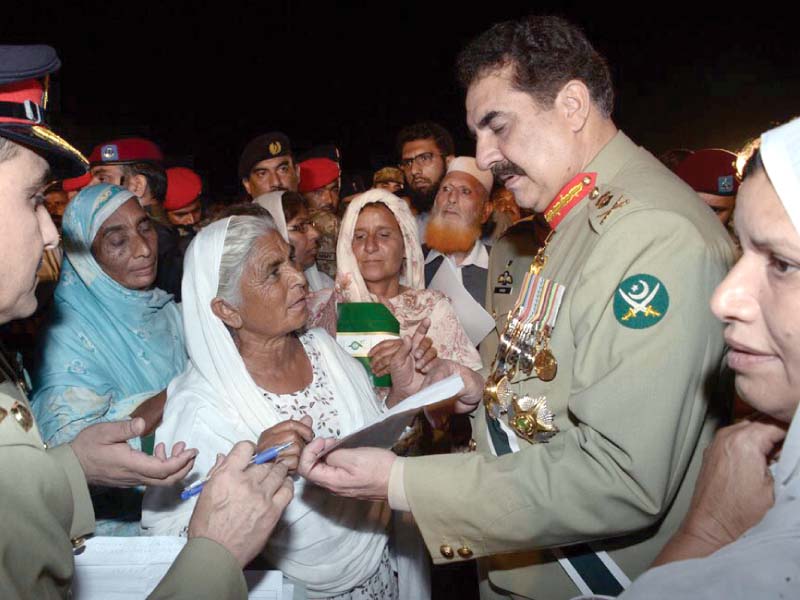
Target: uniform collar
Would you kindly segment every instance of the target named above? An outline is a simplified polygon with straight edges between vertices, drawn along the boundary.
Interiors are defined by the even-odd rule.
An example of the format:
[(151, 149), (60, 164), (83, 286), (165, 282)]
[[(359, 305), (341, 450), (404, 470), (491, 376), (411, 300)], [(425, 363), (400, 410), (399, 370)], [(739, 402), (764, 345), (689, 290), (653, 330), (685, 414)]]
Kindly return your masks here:
[(579, 173), (563, 186), (559, 192), (543, 212), (544, 217), (551, 229), (555, 230), (559, 225), (573, 210), (595, 187), (596, 173), (588, 171)]
[(615, 135), (598, 153), (586, 167), (586, 171), (597, 173), (597, 185), (606, 184), (617, 176), (624, 165), (626, 157), (629, 157), (632, 151), (638, 150), (638, 146), (625, 134), (620, 130)]

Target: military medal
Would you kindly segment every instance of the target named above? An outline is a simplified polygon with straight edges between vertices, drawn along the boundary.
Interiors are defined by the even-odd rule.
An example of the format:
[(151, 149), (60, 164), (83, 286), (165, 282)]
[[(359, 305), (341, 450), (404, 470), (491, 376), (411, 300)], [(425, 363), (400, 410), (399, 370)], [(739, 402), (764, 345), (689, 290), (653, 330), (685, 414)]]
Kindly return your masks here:
[[(484, 403), (489, 417), (496, 419), (503, 414), (508, 414), (508, 423), (518, 436), (532, 443), (546, 441), (558, 432), (553, 413), (549, 408), (545, 396), (532, 397), (527, 395), (520, 396), (511, 390), (511, 384), (519, 371), (529, 377), (534, 376), (544, 382), (552, 381), (557, 376), (558, 362), (550, 347), (550, 340), (566, 287), (541, 275), (547, 263), (546, 251), (558, 225), (577, 204), (592, 191), (597, 198), (596, 173), (582, 173), (569, 182), (545, 211), (544, 216), (552, 229), (532, 260), (529, 270), (524, 279), (514, 307), (509, 313), (500, 339), (497, 353), (484, 389)], [(498, 279), (497, 284), (506, 283), (504, 272)]]

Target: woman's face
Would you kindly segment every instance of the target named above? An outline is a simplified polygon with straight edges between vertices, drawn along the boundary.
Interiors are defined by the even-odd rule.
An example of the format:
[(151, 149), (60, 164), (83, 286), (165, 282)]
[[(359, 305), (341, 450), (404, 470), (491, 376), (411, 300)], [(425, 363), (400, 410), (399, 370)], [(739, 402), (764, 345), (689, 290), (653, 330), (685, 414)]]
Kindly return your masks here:
[(287, 227), (289, 240), (294, 248), (295, 259), (302, 269), (307, 269), (315, 263), (318, 251), (318, 242), (320, 235), (311, 221), (308, 213), (305, 209), (301, 209), (299, 213), (290, 221), (287, 223)]
[(716, 290), (710, 303), (714, 314), (726, 323), (725, 338), (729, 348), (727, 362), (735, 374), (736, 387), (741, 397), (755, 408), (780, 420), (790, 421), (798, 404), (800, 385), (800, 238), (764, 170), (760, 169), (747, 178), (740, 188), (737, 199), (735, 223), (744, 254)]
[(397, 221), (390, 209), (381, 203), (367, 204), (361, 211), (356, 222), (352, 245), (352, 249), (358, 263), (361, 274), (365, 282), (374, 283), (399, 278), (403, 263), (405, 248), (401, 230)]
[(123, 287), (136, 290), (143, 290), (151, 287), (156, 279), (158, 245), (156, 232), (150, 219), (137, 200), (134, 196), (117, 209), (102, 225), (92, 243), (92, 253), (104, 272)]
[(278, 232), (274, 231), (264, 235), (256, 242), (242, 276), (240, 288), (242, 302), (238, 309), (242, 333), (246, 332), (261, 338), (272, 338), (284, 336), (303, 327), (308, 317), (306, 282), (303, 273), (297, 268), (291, 246), (285, 242)]

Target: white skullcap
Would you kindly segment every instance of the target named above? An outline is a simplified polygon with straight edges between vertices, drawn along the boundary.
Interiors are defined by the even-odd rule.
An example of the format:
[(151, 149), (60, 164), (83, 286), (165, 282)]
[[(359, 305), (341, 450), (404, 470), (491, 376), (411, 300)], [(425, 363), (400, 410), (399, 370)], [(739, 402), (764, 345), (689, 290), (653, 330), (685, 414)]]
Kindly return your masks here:
[(800, 233), (800, 117), (762, 134), (760, 149), (761, 159), (767, 174), (796, 230)]
[(478, 168), (475, 158), (470, 156), (461, 156), (453, 159), (448, 166), (447, 173), (458, 171), (466, 173), (472, 176), (480, 182), (486, 190), (489, 195), (491, 193), (493, 182), (493, 176), (491, 171), (483, 171)]

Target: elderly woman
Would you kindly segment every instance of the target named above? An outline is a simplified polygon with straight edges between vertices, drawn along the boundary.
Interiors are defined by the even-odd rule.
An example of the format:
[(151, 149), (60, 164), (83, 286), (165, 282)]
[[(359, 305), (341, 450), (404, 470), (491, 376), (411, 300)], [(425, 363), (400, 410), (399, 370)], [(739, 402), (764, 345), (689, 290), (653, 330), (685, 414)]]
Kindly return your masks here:
[(318, 270), (316, 263), (320, 235), (310, 217), (308, 202), (301, 194), (295, 192), (279, 191), (261, 195), (254, 199), (255, 203), (266, 209), (271, 215), (283, 238), (293, 246), (296, 263), (302, 267), (310, 292), (316, 292), (333, 286), (333, 280), (326, 274)]
[[(52, 445), (68, 442), (90, 424), (141, 415), (146, 421), (151, 432), (160, 420), (167, 383), (184, 369), (186, 358), (180, 314), (172, 296), (152, 286), (156, 276), (157, 248), (156, 233), (149, 218), (134, 195), (121, 187), (102, 184), (84, 189), (71, 202), (64, 213), (63, 232), (65, 255), (60, 281), (55, 291), (53, 311), (40, 343), (40, 359), (33, 372), (33, 408), (45, 442)], [(110, 489), (94, 496), (99, 532), (103, 534), (136, 535), (141, 504), (141, 492)]]
[[(188, 250), (183, 283), (183, 307), (190, 364), (186, 371), (171, 383), (163, 422), (157, 431), (157, 441), (184, 440), (200, 451), (189, 479), (202, 477), (213, 465), (217, 453), (226, 453), (239, 439), (259, 440), (259, 448), (290, 441), (295, 443), (280, 459), (295, 468), (301, 447), (315, 435), (340, 436), (358, 428), (381, 411), (365, 369), (322, 330), (303, 330), (308, 316), (306, 281), (296, 266), (291, 246), (285, 242), (270, 217), (234, 216), (211, 224), (200, 232)], [(389, 563), (386, 530), (390, 512), (385, 504), (341, 499), (301, 481), (296, 484), (295, 497), (263, 554), (272, 565), (307, 586), (310, 597), (361, 598), (395, 598), (398, 586)], [(148, 535), (185, 535), (195, 500), (180, 502), (178, 490), (152, 489), (147, 491), (142, 526)], [(405, 346), (396, 364), (407, 366), (416, 347)], [(414, 365), (397, 376), (414, 376)]]
[(705, 456), (690, 510), (679, 530), (655, 561), (659, 567), (643, 574), (621, 598), (629, 599), (694, 598), (800, 598), (800, 419), (797, 412), (800, 384), (800, 216), (800, 118), (763, 134), (760, 149), (749, 161), (736, 203), (735, 226), (744, 254), (715, 292), (710, 303), (714, 314), (724, 322), (728, 365), (735, 373), (736, 392), (752, 406), (780, 424), (746, 420), (720, 430)]
[[(337, 248), (337, 268), (338, 302), (383, 302), (399, 322), (401, 336), (408, 335), (427, 317), (431, 323), (428, 335), (441, 358), (448, 359), (473, 369), (480, 369), (482, 365), (478, 352), (471, 343), (447, 297), (439, 291), (424, 289), (424, 262), (415, 220), (406, 203), (384, 189), (373, 189), (358, 196), (350, 203), (343, 217)], [(330, 329), (331, 315), (329, 305), (312, 318), (312, 323), (319, 323)]]

